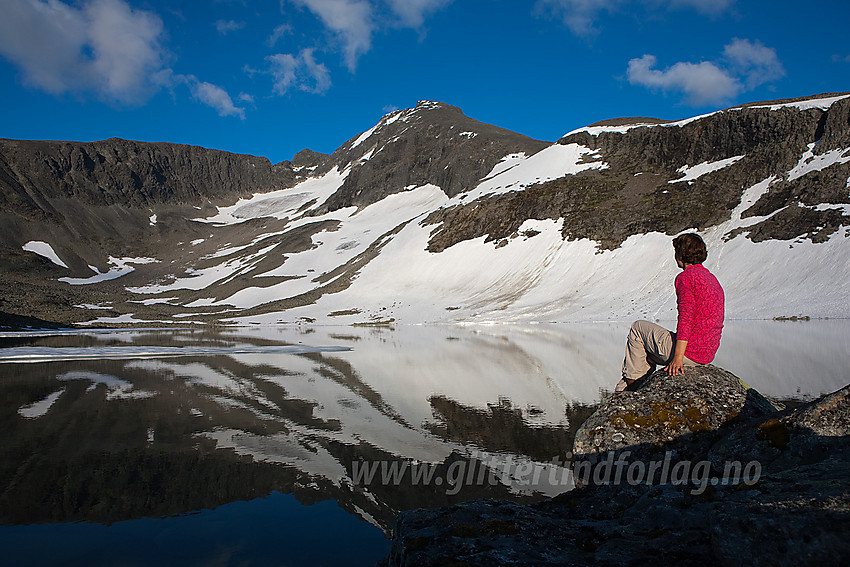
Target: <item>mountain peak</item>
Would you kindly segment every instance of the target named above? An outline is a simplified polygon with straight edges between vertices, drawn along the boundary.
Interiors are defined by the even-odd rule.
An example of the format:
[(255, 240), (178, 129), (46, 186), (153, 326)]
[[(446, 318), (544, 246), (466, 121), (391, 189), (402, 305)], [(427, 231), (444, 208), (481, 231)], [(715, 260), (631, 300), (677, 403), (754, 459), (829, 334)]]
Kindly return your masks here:
[(420, 100), (417, 104), (414, 110), (425, 110), (448, 109), (455, 109), (460, 110), (458, 108), (443, 102), (436, 101)]
[(335, 165), (339, 171), (350, 170), (342, 187), (317, 212), (321, 213), (349, 206), (363, 207), (380, 200), (390, 194), (400, 192), (411, 186), (435, 185), (451, 197), (473, 188), (506, 155), (522, 153), (530, 156), (550, 144), (469, 118), (457, 107), (436, 101), (419, 101), (415, 108), (394, 111), (382, 117), (376, 125), (342, 145), (317, 173), (323, 174)]

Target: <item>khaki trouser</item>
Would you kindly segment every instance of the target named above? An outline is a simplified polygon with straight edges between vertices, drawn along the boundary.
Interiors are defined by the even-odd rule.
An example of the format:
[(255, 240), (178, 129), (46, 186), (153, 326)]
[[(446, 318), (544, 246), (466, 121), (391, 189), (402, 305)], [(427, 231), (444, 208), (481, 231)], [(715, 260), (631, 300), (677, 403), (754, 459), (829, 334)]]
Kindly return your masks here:
[[(672, 361), (676, 342), (675, 333), (668, 330), (652, 322), (640, 319), (632, 324), (628, 337), (622, 372), (623, 377), (628, 383), (646, 376), (655, 370), (656, 365), (666, 366)], [(685, 357), (684, 366), (698, 366), (699, 364)]]

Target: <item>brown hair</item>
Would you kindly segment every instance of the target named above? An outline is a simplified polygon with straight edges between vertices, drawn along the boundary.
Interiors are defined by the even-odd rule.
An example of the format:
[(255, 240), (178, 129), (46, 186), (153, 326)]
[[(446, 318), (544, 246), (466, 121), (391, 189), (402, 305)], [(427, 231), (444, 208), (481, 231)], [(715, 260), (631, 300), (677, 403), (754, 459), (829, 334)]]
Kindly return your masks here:
[(678, 236), (673, 239), (673, 244), (677, 258), (686, 264), (701, 264), (707, 257), (707, 249), (705, 244), (701, 237), (695, 233), (687, 233)]

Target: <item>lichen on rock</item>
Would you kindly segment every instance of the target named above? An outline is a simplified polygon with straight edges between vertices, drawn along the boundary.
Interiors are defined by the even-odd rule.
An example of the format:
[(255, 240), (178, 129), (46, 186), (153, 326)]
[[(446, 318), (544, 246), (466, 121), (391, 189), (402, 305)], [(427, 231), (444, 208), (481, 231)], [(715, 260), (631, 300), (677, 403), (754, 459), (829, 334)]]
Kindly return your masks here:
[(671, 376), (661, 369), (647, 378), (634, 389), (616, 394), (602, 403), (577, 431), (573, 448), (574, 458), (579, 460), (630, 447), (633, 456), (652, 457), (663, 447), (691, 453), (699, 449), (698, 436), (708, 436), (732, 421), (776, 413), (779, 408), (729, 372), (711, 365), (686, 368), (683, 375)]

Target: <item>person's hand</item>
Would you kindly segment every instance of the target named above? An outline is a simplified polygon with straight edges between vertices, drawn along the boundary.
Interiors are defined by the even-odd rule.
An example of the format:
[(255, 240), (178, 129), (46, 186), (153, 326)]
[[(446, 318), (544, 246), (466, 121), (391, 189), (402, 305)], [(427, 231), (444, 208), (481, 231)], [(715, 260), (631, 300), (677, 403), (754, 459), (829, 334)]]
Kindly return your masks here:
[(667, 365), (666, 369), (669, 375), (676, 376), (680, 374), (684, 374), (684, 364), (685, 354), (687, 347), (687, 341), (683, 340), (677, 340), (672, 361)]
[(675, 359), (666, 367), (666, 369), (669, 375), (676, 376), (684, 373), (684, 367), (683, 360)]

